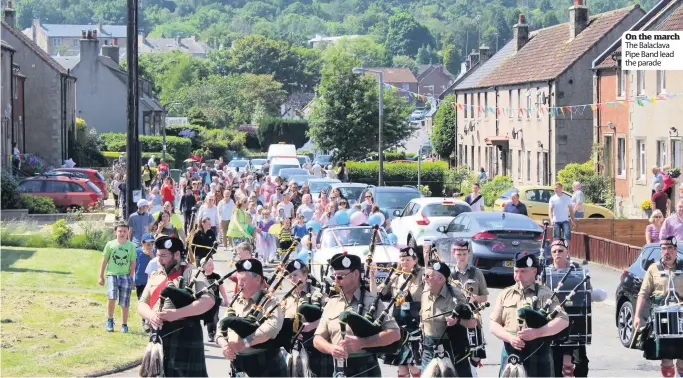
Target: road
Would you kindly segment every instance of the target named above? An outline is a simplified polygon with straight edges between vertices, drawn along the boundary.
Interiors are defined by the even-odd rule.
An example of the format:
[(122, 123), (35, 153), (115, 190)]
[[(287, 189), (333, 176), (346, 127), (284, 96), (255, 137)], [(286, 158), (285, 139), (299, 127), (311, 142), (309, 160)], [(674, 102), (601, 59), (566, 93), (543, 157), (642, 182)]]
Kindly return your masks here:
[[(621, 272), (616, 270), (596, 265), (590, 264), (592, 287), (606, 290), (608, 294), (608, 299), (600, 303), (593, 303), (592, 311), (593, 315), (593, 343), (587, 347), (587, 353), (590, 360), (590, 376), (617, 377), (640, 377), (645, 376), (660, 377), (659, 363), (655, 361), (648, 361), (643, 358), (641, 351), (627, 349), (622, 346), (618, 338), (615, 322), (615, 300), (614, 296)], [(494, 377), (498, 375), (502, 342), (488, 332), (490, 307), (483, 314), (488, 358), (482, 361), (484, 366), (478, 369), (479, 376), (488, 377)], [(211, 377), (228, 376), (228, 363), (222, 356), (219, 349), (215, 343), (205, 343), (205, 349), (208, 373)], [(229, 267), (225, 250), (221, 249), (221, 253), (216, 258), (216, 270), (221, 273), (229, 272)], [(510, 284), (509, 280), (494, 280), (499, 281), (489, 288), (491, 303), (494, 303), (502, 288)], [(396, 367), (382, 365), (383, 376), (397, 376)], [(119, 374), (119, 376), (135, 376), (137, 371), (133, 370)]]

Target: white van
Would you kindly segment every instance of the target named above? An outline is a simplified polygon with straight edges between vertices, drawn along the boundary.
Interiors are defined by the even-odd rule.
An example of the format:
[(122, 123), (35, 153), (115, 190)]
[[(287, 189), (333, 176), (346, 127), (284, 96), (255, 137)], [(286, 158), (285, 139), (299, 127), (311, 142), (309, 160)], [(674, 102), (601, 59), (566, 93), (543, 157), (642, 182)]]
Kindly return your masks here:
[(297, 155), (295, 145), (289, 144), (280, 143), (278, 144), (271, 144), (269, 147), (267, 158), (271, 163), (272, 167), (272, 158), (278, 157), (281, 158), (292, 158), (296, 159)]
[(271, 160), (270, 165), (269, 175), (273, 179), (278, 176), (281, 169), (286, 168), (301, 168), (299, 161), (296, 157), (275, 157)]

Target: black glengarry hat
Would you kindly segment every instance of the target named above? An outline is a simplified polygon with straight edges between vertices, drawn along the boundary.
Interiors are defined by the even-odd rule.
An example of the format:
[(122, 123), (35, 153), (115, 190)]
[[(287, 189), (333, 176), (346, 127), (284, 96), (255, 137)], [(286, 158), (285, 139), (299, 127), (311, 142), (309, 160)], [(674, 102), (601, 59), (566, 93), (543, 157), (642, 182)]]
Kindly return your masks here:
[(168, 250), (173, 253), (178, 252), (184, 252), (184, 245), (181, 239), (174, 236), (168, 236), (164, 235), (159, 237), (155, 240), (154, 245), (157, 250), (161, 250), (163, 249)]
[(306, 264), (302, 261), (298, 259), (296, 259), (287, 263), (286, 267), (284, 268), (290, 273), (291, 273), (302, 268), (306, 266)]
[(410, 257), (417, 258), (417, 255), (414, 250), (410, 247), (405, 247), (400, 250), (400, 257)]
[(360, 257), (346, 253), (336, 253), (330, 260), (330, 264), (333, 269), (338, 270), (359, 270), (362, 266)]
[(251, 272), (261, 276), (263, 276), (263, 269), (262, 265), (260, 261), (256, 259), (245, 259), (237, 262), (235, 266), (238, 272)]
[(451, 275), (451, 271), (447, 264), (437, 260), (433, 260), (429, 263), (433, 270), (438, 272), (444, 276), (444, 278), (448, 279)]
[(533, 267), (538, 268), (539, 266), (539, 261), (537, 256), (529, 253), (528, 251), (524, 251), (516, 254), (515, 257), (515, 268), (529, 268)]

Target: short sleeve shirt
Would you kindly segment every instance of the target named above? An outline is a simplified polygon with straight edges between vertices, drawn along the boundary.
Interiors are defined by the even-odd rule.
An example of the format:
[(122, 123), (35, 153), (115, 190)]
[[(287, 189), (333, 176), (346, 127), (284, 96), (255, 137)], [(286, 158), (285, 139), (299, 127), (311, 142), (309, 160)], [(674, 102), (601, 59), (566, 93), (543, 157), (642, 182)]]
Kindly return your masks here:
[[(457, 304), (462, 304), (466, 303), (466, 297), (459, 290), (452, 286), (445, 284), (438, 294), (432, 294), (428, 288), (423, 291), (421, 301), (421, 315), (424, 335), (431, 337), (441, 337), (444, 333), (447, 327), (447, 318), (455, 308)], [(439, 316), (428, 319), (433, 316), (443, 314), (445, 316)]]
[(106, 270), (106, 276), (112, 275), (113, 276), (130, 274), (130, 269), (132, 262), (136, 260), (137, 253), (135, 244), (127, 240), (122, 245), (116, 240), (112, 240), (106, 244), (103, 252), (103, 256), (108, 259)]
[[(273, 308), (277, 303), (277, 299), (269, 299), (265, 304), (261, 313), (265, 314), (270, 312), (270, 316), (266, 318), (253, 335), (254, 338), (258, 338), (263, 335), (267, 335), (269, 339), (274, 339), (278, 334), (284, 322), (284, 312), (279, 306), (273, 309)], [(259, 298), (259, 292), (248, 298), (238, 297), (233, 305), (236, 315), (242, 317), (246, 316)], [(234, 341), (239, 340), (239, 335), (229, 328), (228, 333), (228, 341)], [(248, 354), (254, 350), (250, 347), (237, 354), (239, 355), (244, 354)]]
[(488, 296), (489, 294), (487, 287), (486, 281), (483, 273), (478, 267), (470, 266), (463, 272), (458, 271), (457, 269), (453, 269), (451, 276), (454, 279), (460, 282), (467, 287), (467, 282), (472, 275), (474, 277), (472, 279), (474, 282), (470, 284), (473, 289), (473, 294), (479, 296)]
[[(424, 278), (425, 268), (418, 268), (411, 280), (410, 286), (406, 288), (413, 302), (420, 303), (425, 284), (423, 278)], [(382, 292), (383, 295), (390, 295), (392, 298), (397, 295), (399, 290), (405, 283), (410, 276), (409, 274), (395, 273), (391, 279), (391, 285), (388, 285)]]
[[(535, 296), (539, 299), (538, 303), (544, 304), (552, 295), (552, 290), (545, 286), (536, 284), (522, 288), (521, 284), (517, 283), (516, 284), (503, 290), (498, 296), (490, 316), (490, 320), (499, 324), (508, 332), (512, 334), (516, 334), (518, 330), (518, 323), (517, 310), (522, 307)], [(549, 309), (551, 312), (558, 308), (558, 313), (557, 318), (561, 318), (568, 321), (568, 316), (560, 306), (558, 299), (554, 298)], [(535, 285), (538, 285), (538, 296), (536, 294)]]
[(562, 194), (562, 196), (557, 196), (559, 195), (555, 194), (549, 199), (549, 208), (552, 209), (553, 223), (558, 222), (565, 222), (569, 220), (570, 213), (569, 212), (569, 208), (571, 205), (571, 199), (568, 195)]
[[(668, 291), (668, 283), (669, 277), (666, 275), (661, 276), (660, 271), (657, 263), (653, 263), (649, 267), (645, 275), (638, 295), (645, 298), (658, 297), (663, 297), (667, 295)], [(674, 276), (674, 287), (679, 298), (683, 298), (683, 276), (679, 275), (680, 276)], [(670, 275), (674, 273), (675, 269), (666, 269)]]

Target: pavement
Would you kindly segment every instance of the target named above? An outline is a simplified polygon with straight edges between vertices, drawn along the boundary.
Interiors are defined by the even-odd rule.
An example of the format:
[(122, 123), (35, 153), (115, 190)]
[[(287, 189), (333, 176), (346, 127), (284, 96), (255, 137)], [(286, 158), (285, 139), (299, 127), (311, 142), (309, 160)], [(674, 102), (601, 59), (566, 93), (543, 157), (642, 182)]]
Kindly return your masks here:
[[(587, 347), (587, 354), (590, 361), (590, 376), (617, 377), (639, 377), (643, 376), (660, 377), (659, 362), (645, 360), (642, 356), (642, 351), (626, 349), (620, 343), (615, 322), (615, 292), (620, 279), (621, 271), (590, 263), (588, 267), (591, 273), (591, 281), (594, 288), (604, 289), (608, 293), (608, 297), (605, 301), (592, 304), (593, 324), (593, 343)], [(480, 377), (497, 377), (500, 366), (499, 358), (502, 347), (502, 342), (490, 334), (488, 318), (492, 308), (488, 308), (483, 314), (484, 324), (484, 333), (487, 343), (487, 353), (489, 357), (482, 361), (484, 365), (477, 370)], [(215, 343), (205, 343), (206, 364), (209, 376), (216, 377), (229, 376), (229, 366)], [(231, 269), (228, 260), (229, 253), (222, 247), (215, 259), (216, 271), (220, 273), (226, 273)], [(494, 303), (502, 288), (512, 284), (511, 280), (496, 279), (489, 283), (490, 302)], [(381, 365), (383, 376), (397, 376), (396, 368), (388, 365)], [(123, 377), (132, 377), (137, 376), (137, 368), (116, 375)], [(226, 288), (231, 294), (232, 285)], [(221, 307), (221, 316), (225, 308)]]

